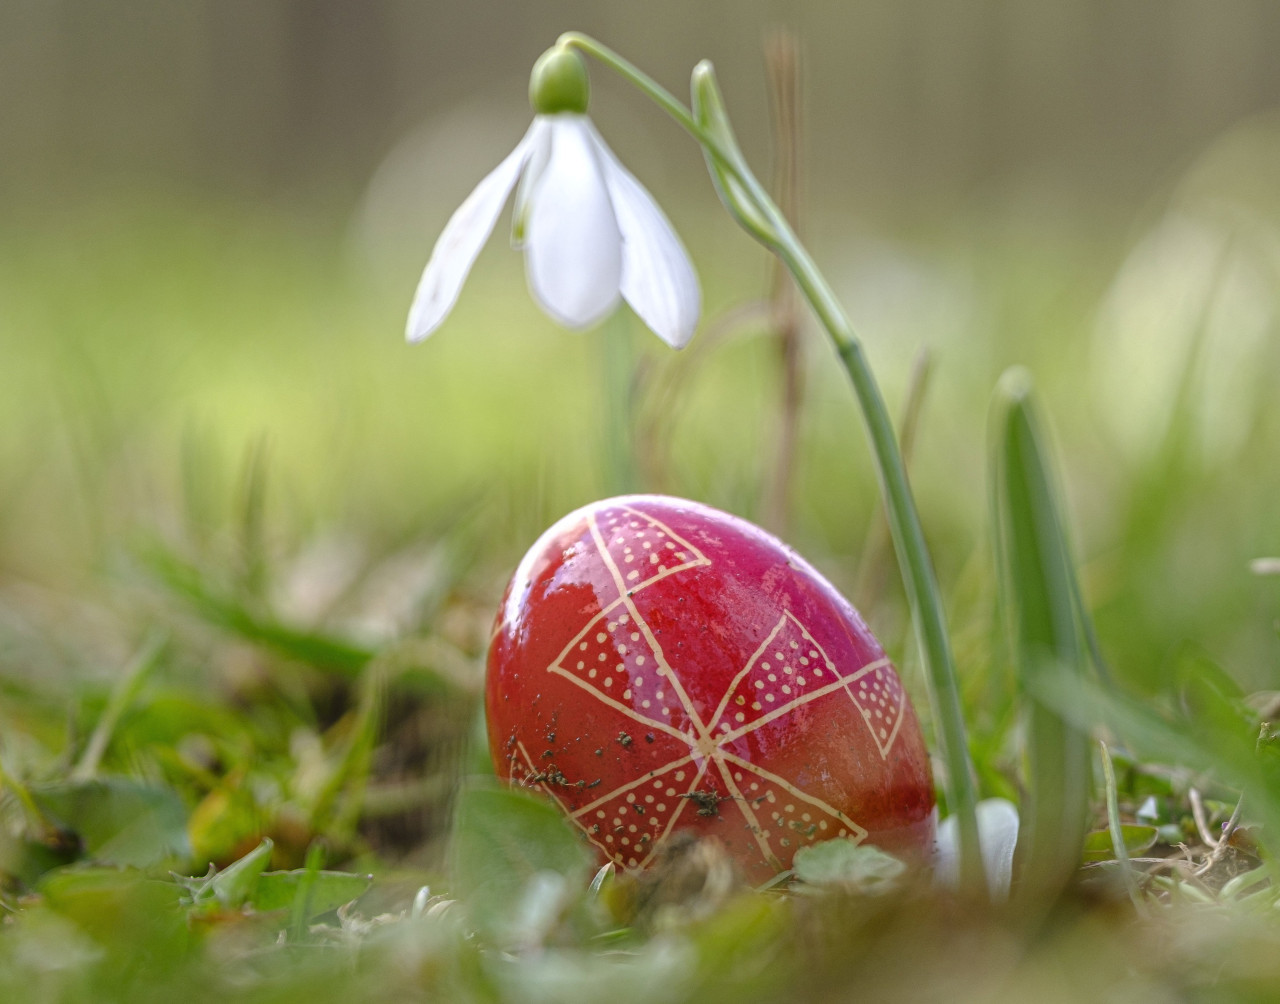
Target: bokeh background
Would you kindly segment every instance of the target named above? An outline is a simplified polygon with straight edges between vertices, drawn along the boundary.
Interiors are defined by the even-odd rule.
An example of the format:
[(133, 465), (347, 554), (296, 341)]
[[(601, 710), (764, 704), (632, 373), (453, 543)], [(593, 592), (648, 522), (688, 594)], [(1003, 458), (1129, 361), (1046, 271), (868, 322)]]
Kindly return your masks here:
[[(635, 93), (596, 67), (593, 113), (604, 136), (662, 202), (698, 264), (705, 292), (704, 345), (673, 355), (625, 316), (585, 335), (559, 331), (532, 305), (500, 224), (448, 324), (423, 346), (405, 346), (402, 327), (416, 278), (447, 215), (527, 127), (527, 69), (562, 29), (595, 34), (682, 95), (695, 61), (712, 58), (746, 152), (765, 180), (778, 157), (765, 40), (781, 29), (798, 41), (804, 100), (799, 147), (798, 223), (858, 325), (896, 411), (921, 350), (933, 361), (912, 465), (924, 519), (935, 548), (979, 733), (997, 647), (986, 516), (986, 409), (997, 376), (1014, 362), (1032, 369), (1056, 433), (1088, 596), (1117, 675), (1155, 691), (1190, 650), (1210, 656), (1251, 690), (1277, 687), (1279, 580), (1251, 573), (1250, 560), (1280, 552), (1280, 60), (1280, 6), (1268, 0), (1048, 0), (1038, 3), (889, 0), (642, 4), (298, 0), (8, 0), (0, 6), (0, 668), (8, 693), (60, 699), (121, 666), (156, 610), (146, 555), (161, 547), (250, 595), (275, 619), (377, 644), (408, 637), (436, 637), (474, 675), (503, 579), (541, 528), (573, 506), (623, 487), (671, 491), (765, 520), (781, 418), (778, 349), (769, 325), (740, 311), (771, 292), (772, 267), (720, 211), (694, 145)], [(804, 328), (806, 385), (784, 534), (858, 601), (901, 663), (914, 664), (895, 578), (866, 571), (876, 538), (875, 484), (851, 397), (819, 332)], [(198, 670), (233, 679), (245, 662), (238, 650)]]

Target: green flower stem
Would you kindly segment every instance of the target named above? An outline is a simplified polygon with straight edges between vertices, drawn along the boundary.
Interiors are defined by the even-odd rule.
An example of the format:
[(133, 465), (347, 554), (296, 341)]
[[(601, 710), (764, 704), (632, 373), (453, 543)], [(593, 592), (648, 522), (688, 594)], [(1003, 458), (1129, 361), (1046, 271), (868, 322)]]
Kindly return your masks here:
[(590, 37), (578, 32), (566, 32), (558, 38), (557, 45), (576, 49), (596, 59), (633, 84), (649, 97), (696, 138), (701, 141), (699, 130), (690, 111), (677, 98), (646, 74), (619, 55)]
[[(719, 97), (709, 63), (703, 63), (694, 71), (694, 88), (716, 104), (709, 119), (702, 120), (643, 72), (606, 47), (580, 33), (566, 33), (558, 42), (588, 54), (636, 86), (690, 133), (718, 169), (736, 183), (736, 193), (717, 186), (731, 213), (762, 243), (779, 255), (832, 341), (852, 383), (875, 455), (882, 494), (924, 661), (930, 699), (946, 772), (946, 793), (951, 810), (957, 817), (960, 841), (960, 871), (962, 886), (973, 891), (985, 888), (965, 727), (940, 592), (888, 410), (851, 322), (823, 276), (783, 215), (747, 166), (720, 113)], [(730, 204), (743, 197), (748, 205)]]

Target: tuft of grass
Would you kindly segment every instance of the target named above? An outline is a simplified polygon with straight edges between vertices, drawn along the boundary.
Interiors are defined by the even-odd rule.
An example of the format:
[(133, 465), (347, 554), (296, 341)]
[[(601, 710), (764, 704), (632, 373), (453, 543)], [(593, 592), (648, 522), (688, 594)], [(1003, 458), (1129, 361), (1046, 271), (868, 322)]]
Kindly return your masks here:
[[(487, 790), (479, 695), (491, 620), (514, 561), (553, 518), (607, 490), (600, 459), (615, 447), (614, 483), (664, 488), (759, 518), (778, 408), (772, 348), (748, 331), (672, 358), (638, 335), (627, 347), (642, 378), (626, 385), (640, 437), (618, 449), (627, 414), (604, 430), (600, 344), (542, 322), (502, 258), (483, 259), (449, 328), (412, 351), (399, 341), (402, 301), (384, 297), (348, 262), (338, 227), (281, 214), (175, 197), (90, 205), (0, 232), (0, 1000), (630, 1000), (947, 999), (1258, 998), (1280, 982), (1276, 664), (1277, 580), (1249, 574), (1248, 561), (1274, 553), (1280, 413), (1261, 405), (1229, 465), (1208, 463), (1179, 441), (1139, 463), (1111, 439), (1091, 387), (1093, 318), (1125, 249), (1114, 233), (1072, 239), (994, 219), (898, 240), (887, 263), (861, 247), (859, 265), (908, 274), (920, 299), (951, 305), (940, 318), (885, 298), (858, 319), (895, 405), (916, 417), (913, 477), (951, 614), (980, 792), (1045, 805), (1062, 894), (1042, 896), (1034, 932), (1018, 909), (958, 898), (915, 871), (838, 848), (766, 890), (745, 889), (715, 846), (676, 847), (653, 875), (591, 877), (567, 831), (543, 809)], [(1078, 529), (1079, 587), (1063, 545), (1023, 555), (1005, 597), (1070, 608), (1075, 629), (1042, 635), (1072, 666), (1105, 653), (1112, 683), (1055, 671), (1029, 686), (1039, 714), (1028, 729), (995, 618), (998, 574), (983, 532), (983, 421), (995, 377), (1015, 360), (1034, 370), (1060, 440), (1062, 486), (1050, 492), (1043, 450), (1006, 422), (1006, 473), (1021, 472), (1021, 514), (1072, 511)], [(790, 541), (848, 592), (877, 576), (861, 566), (863, 542), (876, 539), (875, 491), (844, 386), (815, 355), (795, 455)], [(868, 587), (862, 610), (920, 694), (901, 594)], [(755, 298), (761, 263), (720, 249), (705, 267), (712, 312)], [(1069, 772), (1075, 795), (1053, 804), (1054, 774), (1022, 763), (1028, 743)], [(910, 405), (910, 361), (927, 340), (933, 367), (928, 397)], [(1004, 541), (1044, 545), (1034, 522), (1008, 527)], [(1110, 758), (1095, 764), (1080, 739), (1104, 736)]]

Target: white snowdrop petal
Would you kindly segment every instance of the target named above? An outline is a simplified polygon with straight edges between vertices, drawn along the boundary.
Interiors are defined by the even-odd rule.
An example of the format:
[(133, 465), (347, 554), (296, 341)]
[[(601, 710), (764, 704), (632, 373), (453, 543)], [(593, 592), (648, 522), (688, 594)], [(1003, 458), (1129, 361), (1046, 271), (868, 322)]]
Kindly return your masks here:
[(542, 130), (540, 120), (536, 121), (514, 150), (488, 175), (483, 179), (451, 217), (437, 241), (417, 287), (406, 327), (406, 338), (412, 342), (422, 341), (441, 324), (456, 302), (462, 286), (483, 245), (492, 231), (503, 206)]
[(562, 113), (544, 118), (550, 127), (550, 154), (545, 168), (527, 194), (528, 222), (525, 230), (527, 277), (532, 295), (556, 322), (575, 328), (587, 327), (603, 318), (617, 303), (621, 279), (621, 236), (585, 116)]
[[(989, 895), (993, 901), (999, 902), (1008, 898), (1012, 880), (1013, 861), (1019, 828), (1019, 816), (1016, 807), (1006, 799), (993, 798), (980, 801), (975, 808), (978, 826), (981, 854), (987, 879)], [(940, 883), (954, 887), (959, 882), (958, 830), (956, 817), (950, 816), (937, 827), (935, 853), (935, 876)]]
[(589, 125), (601, 161), (622, 239), (621, 294), (641, 319), (660, 337), (674, 348), (682, 348), (694, 334), (700, 312), (700, 289), (695, 271), (684, 248), (669, 222), (649, 193), (618, 160), (593, 127)]
[(1019, 816), (1016, 807), (1006, 799), (995, 798), (982, 801), (976, 806), (980, 835), (980, 842), (989, 888), (993, 901), (999, 901), (1007, 898), (1011, 885), (1014, 855), (1019, 829)]
[(541, 117), (534, 121), (538, 131), (534, 141), (530, 143), (530, 151), (515, 191), (512, 220), (511, 243), (513, 249), (521, 250), (525, 249), (530, 206), (530, 194), (535, 191), (549, 160), (551, 144), (551, 125)]
[[(987, 890), (993, 902), (1000, 903), (1009, 898), (1009, 891), (1014, 875), (1014, 849), (1018, 842), (1018, 810), (1011, 801), (1003, 798), (986, 798), (973, 807), (978, 818), (978, 843), (982, 851), (983, 870), (987, 872)], [(960, 864), (959, 833), (955, 816), (949, 816), (938, 825), (933, 861), (933, 875), (940, 884), (954, 887), (960, 883)]]

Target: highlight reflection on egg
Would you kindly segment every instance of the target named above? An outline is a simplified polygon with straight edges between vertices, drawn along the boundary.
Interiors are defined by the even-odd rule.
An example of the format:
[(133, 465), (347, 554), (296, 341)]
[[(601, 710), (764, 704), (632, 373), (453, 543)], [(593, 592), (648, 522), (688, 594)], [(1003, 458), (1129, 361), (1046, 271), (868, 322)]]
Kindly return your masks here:
[(867, 839), (891, 851), (924, 856), (932, 845), (934, 794), (929, 760), (915, 713), (888, 658), (853, 609), (820, 574), (778, 540), (744, 520), (694, 502), (659, 496), (630, 496), (593, 503), (564, 517), (539, 539), (521, 562), (502, 601), (489, 654), (486, 700), (491, 751), (500, 777), (542, 791), (558, 805), (604, 858), (630, 868), (645, 866), (664, 837), (679, 829), (719, 838), (751, 879), (761, 881), (788, 867), (796, 849), (830, 838)]

